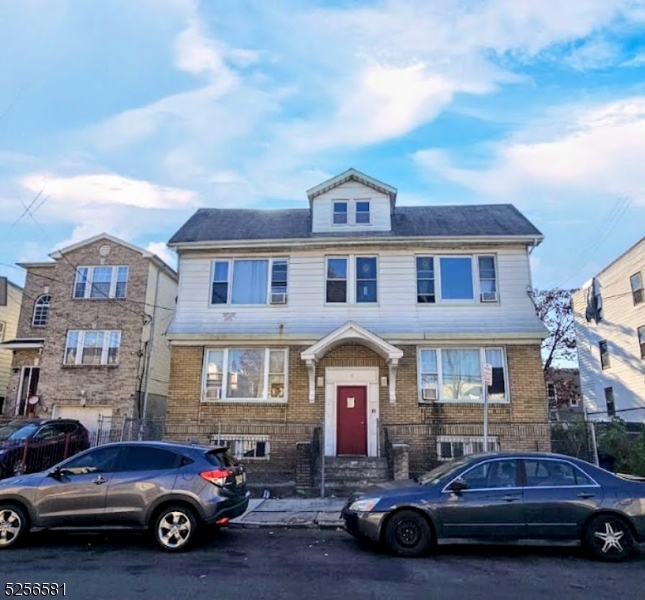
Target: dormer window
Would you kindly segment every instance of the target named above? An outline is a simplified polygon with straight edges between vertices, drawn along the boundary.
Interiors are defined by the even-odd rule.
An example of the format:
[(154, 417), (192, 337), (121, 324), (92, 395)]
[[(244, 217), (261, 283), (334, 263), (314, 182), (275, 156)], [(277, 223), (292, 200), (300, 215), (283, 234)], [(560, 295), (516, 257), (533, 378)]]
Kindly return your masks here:
[(355, 224), (370, 224), (370, 201), (357, 201), (356, 205)]
[(345, 200), (341, 202), (333, 202), (333, 224), (348, 224), (348, 204)]

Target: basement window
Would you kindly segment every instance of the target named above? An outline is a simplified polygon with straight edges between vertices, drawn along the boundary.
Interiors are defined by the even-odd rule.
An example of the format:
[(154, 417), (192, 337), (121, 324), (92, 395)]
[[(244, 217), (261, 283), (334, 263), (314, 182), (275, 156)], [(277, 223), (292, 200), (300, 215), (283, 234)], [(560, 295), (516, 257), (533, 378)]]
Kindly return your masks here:
[(227, 447), (230, 453), (237, 459), (269, 460), (270, 456), (270, 438), (266, 436), (227, 434), (213, 434), (210, 442), (214, 445)]

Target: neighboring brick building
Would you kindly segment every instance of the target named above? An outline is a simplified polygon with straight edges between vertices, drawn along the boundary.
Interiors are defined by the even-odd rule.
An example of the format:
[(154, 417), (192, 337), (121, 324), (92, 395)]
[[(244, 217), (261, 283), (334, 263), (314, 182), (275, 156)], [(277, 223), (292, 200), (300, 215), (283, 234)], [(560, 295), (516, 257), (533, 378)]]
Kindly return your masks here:
[(312, 439), (314, 454), (319, 442), (326, 456), (381, 457), (391, 452), (391, 442), (404, 442), (410, 446), (410, 470), (417, 472), (435, 461), (482, 448), (483, 392), (483, 363), (493, 365), (493, 385), (489, 387), (490, 448), (549, 449), (548, 412), (539, 346), (546, 332), (536, 316), (527, 289), (531, 289), (529, 253), (542, 239), (542, 234), (511, 205), (396, 207), (396, 189), (352, 169), (308, 191), (309, 209), (268, 210), (200, 209), (168, 242), (178, 252), (180, 279), (177, 312), (167, 334), (171, 342), (171, 370), (167, 423), (176, 424), (175, 437), (227, 442), (257, 468), (278, 472), (295, 461), (297, 445), (318, 427), (321, 440)]
[(27, 271), (16, 339), (7, 339), (0, 347), (13, 350), (12, 372), (5, 415), (79, 418), (91, 430), (96, 431), (97, 423), (140, 416), (164, 416), (166, 407), (170, 355), (164, 335), (174, 313), (177, 288), (177, 274), (157, 256), (106, 234), (102, 234), (51, 254), (52, 262), (19, 264)]

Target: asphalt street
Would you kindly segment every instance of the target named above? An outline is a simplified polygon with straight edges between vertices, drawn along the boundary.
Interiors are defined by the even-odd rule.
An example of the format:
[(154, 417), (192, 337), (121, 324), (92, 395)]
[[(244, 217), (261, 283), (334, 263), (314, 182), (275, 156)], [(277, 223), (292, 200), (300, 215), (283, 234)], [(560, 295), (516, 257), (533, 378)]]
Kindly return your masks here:
[(565, 598), (569, 599), (642, 598), (645, 581), (645, 551), (629, 562), (616, 565), (589, 561), (575, 548), (476, 546), (442, 546), (434, 556), (420, 559), (403, 559), (391, 556), (360, 543), (341, 531), (230, 528), (209, 537), (190, 552), (174, 555), (159, 552), (145, 536), (124, 534), (91, 535), (35, 534), (19, 548), (0, 552), (0, 581), (3, 594), (6, 582), (66, 583), (66, 599), (163, 599), (167, 598), (272, 599), (347, 598), (351, 599), (390, 598), (398, 600), (430, 598), (459, 600), (470, 597), (500, 599)]

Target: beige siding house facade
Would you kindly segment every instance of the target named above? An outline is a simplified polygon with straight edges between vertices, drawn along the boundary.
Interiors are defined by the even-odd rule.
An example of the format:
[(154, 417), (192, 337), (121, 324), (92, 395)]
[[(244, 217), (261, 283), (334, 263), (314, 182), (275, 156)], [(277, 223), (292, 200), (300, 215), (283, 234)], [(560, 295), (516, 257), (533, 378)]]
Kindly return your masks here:
[[(4, 277), (0, 277), (0, 343), (15, 337), (17, 332), (20, 309), (22, 301), (22, 288), (16, 285)], [(11, 373), (12, 355), (10, 350), (3, 349), (0, 345), (0, 416), (3, 415), (8, 391)]]
[[(531, 289), (529, 253), (542, 239), (542, 234), (511, 205), (398, 207), (396, 188), (352, 169), (307, 191), (309, 208), (278, 210), (199, 209), (168, 243), (178, 252), (180, 276), (177, 311), (167, 334), (171, 344), (171, 367), (167, 421), (185, 425), (177, 437), (191, 438), (189, 431), (197, 432), (202, 441), (225, 440), (244, 458), (271, 471), (295, 460), (296, 446), (307, 436), (302, 424), (314, 424), (321, 438), (312, 445), (333, 460), (349, 456), (380, 459), (389, 440), (407, 444), (411, 471), (481, 446), (484, 392), (483, 364), (493, 366), (493, 384), (487, 388), (491, 424), (521, 424), (546, 423), (548, 412), (539, 346), (546, 332), (535, 314), (527, 289)], [(490, 436), (489, 447), (547, 448), (547, 437), (522, 434), (518, 428)], [(429, 425), (476, 424), (456, 437), (444, 426), (428, 437)], [(280, 443), (271, 436), (281, 423)], [(285, 431), (294, 433), (288, 444)]]
[(155, 255), (108, 235), (103, 234), (52, 253), (50, 262), (20, 264), (27, 272), (17, 334), (6, 339), (0, 347), (13, 351), (12, 371), (5, 414), (16, 416), (63, 417), (80, 419), (90, 430), (96, 431), (99, 422), (115, 424), (117, 420), (164, 415), (168, 391), (169, 349), (164, 334), (174, 314), (177, 285), (177, 273)]

